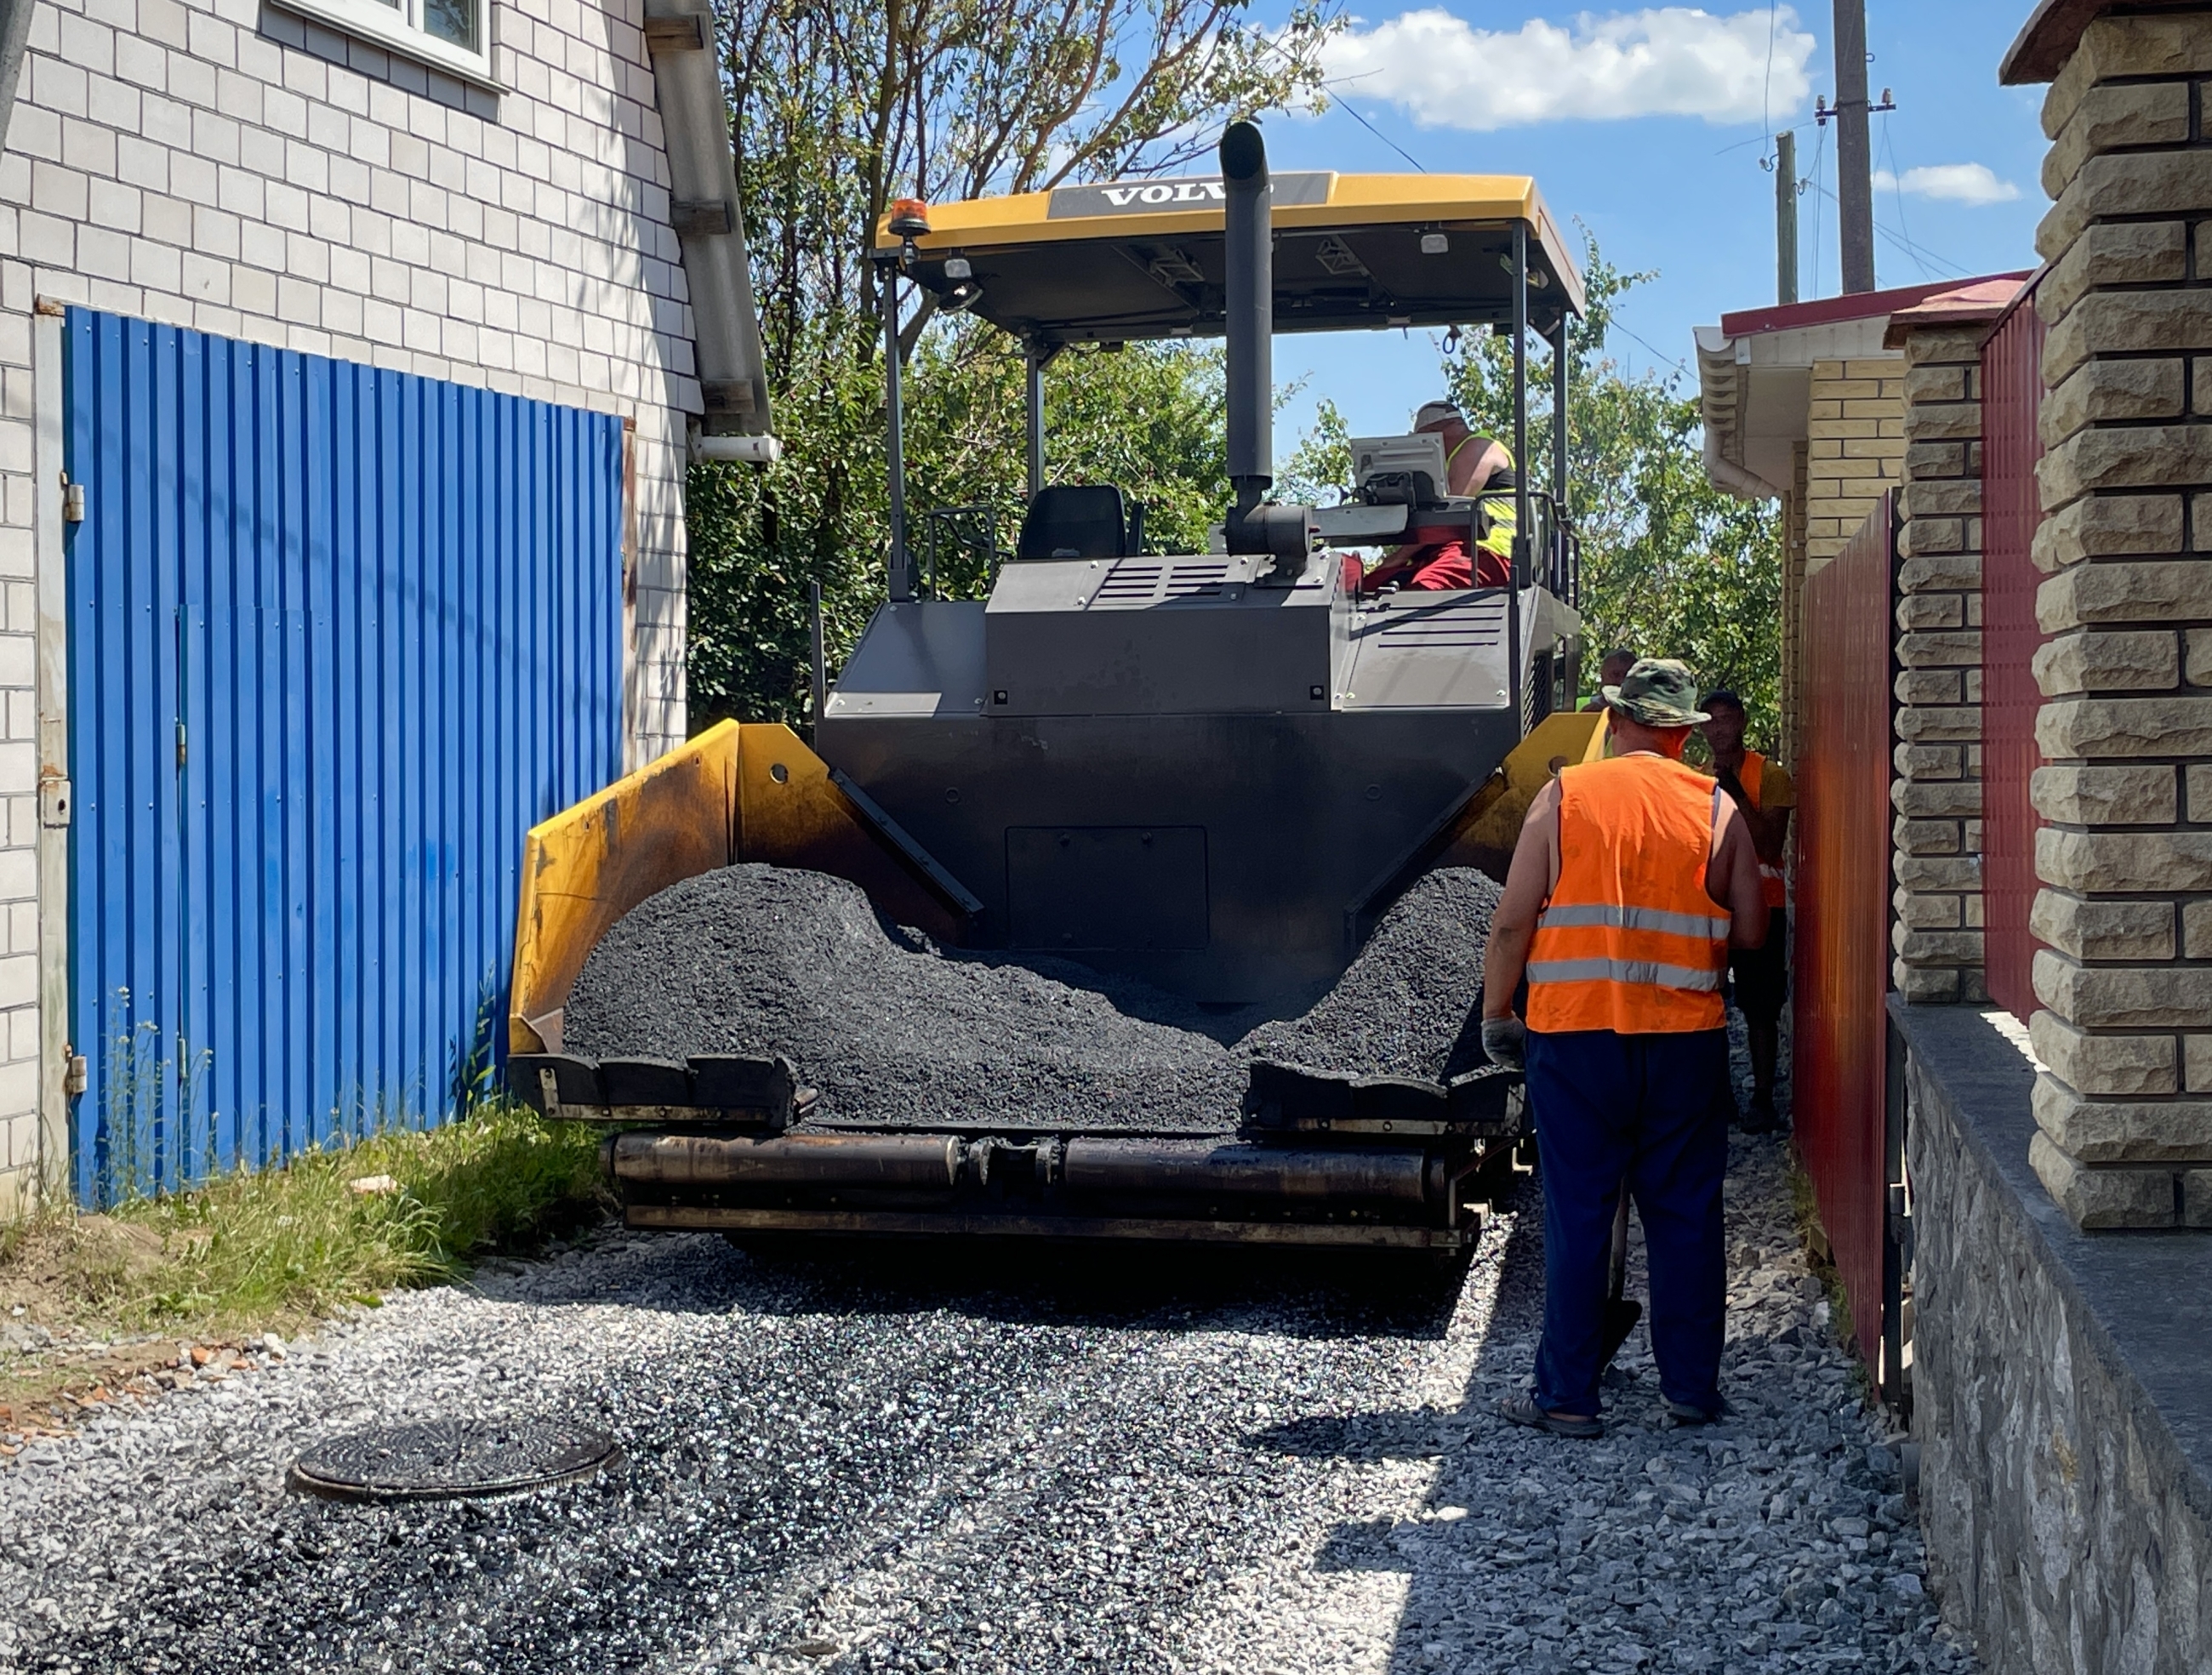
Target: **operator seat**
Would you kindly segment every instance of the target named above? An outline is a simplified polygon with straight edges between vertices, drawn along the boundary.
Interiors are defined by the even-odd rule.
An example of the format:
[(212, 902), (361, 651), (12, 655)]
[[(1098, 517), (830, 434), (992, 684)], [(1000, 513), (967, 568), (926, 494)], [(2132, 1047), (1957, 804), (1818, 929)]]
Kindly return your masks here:
[(1096, 559), (1121, 558), (1129, 555), (1129, 521), (1123, 491), (1113, 485), (1055, 485), (1042, 489), (1031, 501), (1025, 514), (1015, 555), (1018, 561), (1074, 558)]

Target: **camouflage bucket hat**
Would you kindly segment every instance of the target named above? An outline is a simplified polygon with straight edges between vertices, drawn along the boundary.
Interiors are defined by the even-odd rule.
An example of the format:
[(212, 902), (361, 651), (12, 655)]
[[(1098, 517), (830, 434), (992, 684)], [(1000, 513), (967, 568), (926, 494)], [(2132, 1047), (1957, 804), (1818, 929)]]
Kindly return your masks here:
[(1601, 695), (1607, 705), (1644, 725), (1664, 728), (1698, 725), (1711, 719), (1697, 707), (1698, 695), (1694, 675), (1683, 662), (1669, 658), (1646, 658), (1637, 661), (1619, 685), (1601, 688)]

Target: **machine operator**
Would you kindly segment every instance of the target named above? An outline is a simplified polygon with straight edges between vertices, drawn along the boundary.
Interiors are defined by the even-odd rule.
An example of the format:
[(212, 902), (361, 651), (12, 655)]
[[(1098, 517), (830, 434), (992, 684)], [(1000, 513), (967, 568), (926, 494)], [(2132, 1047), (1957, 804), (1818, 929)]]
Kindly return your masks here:
[(1781, 1126), (1774, 1099), (1778, 1051), (1778, 1021), (1787, 992), (1787, 886), (1783, 865), (1796, 792), (1787, 770), (1744, 746), (1746, 710), (1735, 693), (1719, 689), (1704, 701), (1711, 718), (1704, 725), (1718, 785), (1735, 800), (1747, 821), (1758, 856), (1764, 896), (1768, 909), (1766, 938), (1758, 947), (1732, 950), (1731, 965), (1735, 999), (1745, 1019), (1753, 1083), (1751, 1105), (1741, 1125), (1747, 1133), (1771, 1132)]
[[(1429, 591), (1505, 586), (1509, 582), (1517, 513), (1511, 496), (1484, 501), (1489, 527), (1478, 541), (1472, 561), (1463, 537), (1397, 546), (1364, 580), (1364, 589), (1372, 592), (1394, 583), (1407, 590)], [(1446, 399), (1425, 403), (1413, 417), (1413, 432), (1439, 435), (1446, 453), (1447, 494), (1462, 498), (1518, 486), (1516, 464), (1503, 442), (1473, 433), (1458, 405)]]
[[(1722, 1195), (1732, 1097), (1721, 981), (1731, 949), (1755, 948), (1764, 940), (1765, 909), (1752, 834), (1735, 800), (1679, 759), (1692, 727), (1706, 721), (1687, 666), (1671, 659), (1643, 659), (1605, 693), (1620, 755), (1565, 768), (1531, 802), (1486, 950), (1482, 1044), (1494, 1063), (1524, 1066), (1543, 1181), (1547, 1302), (1534, 1390), (1500, 1402), (1504, 1418), (1570, 1437), (1601, 1435), (1599, 1390), (1613, 1223), (1625, 1180), (1644, 1224), (1650, 1265), (1651, 1341), (1668, 1420), (1676, 1424), (1709, 1423), (1724, 1414), (1717, 1384), (1726, 1297)], [(1523, 976), (1528, 982), (1525, 1025), (1511, 1010)]]

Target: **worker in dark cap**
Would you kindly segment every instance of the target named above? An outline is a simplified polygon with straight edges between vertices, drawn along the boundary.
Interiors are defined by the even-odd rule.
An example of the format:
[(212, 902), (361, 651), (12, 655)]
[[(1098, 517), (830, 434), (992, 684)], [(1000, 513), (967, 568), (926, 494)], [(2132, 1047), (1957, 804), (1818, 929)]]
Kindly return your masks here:
[(1735, 950), (1731, 959), (1734, 998), (1744, 1017), (1753, 1076), (1753, 1096), (1741, 1124), (1746, 1132), (1769, 1133), (1781, 1126), (1775, 1099), (1779, 1044), (1779, 1020), (1787, 994), (1787, 889), (1784, 861), (1790, 819), (1797, 798), (1788, 771), (1744, 744), (1747, 714), (1736, 694), (1718, 689), (1704, 700), (1711, 718), (1704, 725), (1717, 781), (1744, 814), (1757, 852), (1768, 918), (1765, 940), (1756, 948)]
[[(1679, 759), (1691, 730), (1705, 720), (1689, 670), (1673, 659), (1643, 659), (1605, 694), (1619, 755), (1565, 768), (1531, 802), (1488, 940), (1483, 986), (1481, 1041), (1493, 1062), (1524, 1067), (1542, 1174), (1547, 1297), (1534, 1391), (1500, 1402), (1503, 1417), (1568, 1437), (1601, 1435), (1599, 1391), (1613, 1227), (1625, 1180), (1644, 1226), (1650, 1268), (1651, 1340), (1668, 1418), (1676, 1424), (1709, 1423), (1724, 1412), (1717, 1385), (1726, 1298), (1721, 1194), (1732, 1099), (1722, 986), (1730, 947), (1753, 948), (1764, 938), (1765, 912), (1753, 842), (1736, 801)], [(1528, 983), (1525, 1024), (1511, 1010), (1524, 975)]]

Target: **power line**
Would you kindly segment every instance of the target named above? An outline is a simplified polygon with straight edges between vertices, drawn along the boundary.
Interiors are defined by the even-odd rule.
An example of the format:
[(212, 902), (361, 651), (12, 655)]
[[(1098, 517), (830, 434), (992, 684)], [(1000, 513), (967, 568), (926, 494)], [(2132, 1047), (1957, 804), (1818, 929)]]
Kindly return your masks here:
[[(1923, 258), (1948, 271), (1948, 276), (1966, 276), (1969, 270), (1951, 259), (1919, 245), (1896, 229), (1890, 228), (1885, 224), (1876, 223), (1878, 230), (1902, 252), (1917, 261)], [(1814, 190), (1833, 203), (1838, 201), (1834, 195), (1815, 183)]]
[(1719, 148), (1712, 155), (1716, 156), (1725, 155), (1749, 146), (1765, 143), (1783, 132), (1798, 133), (1814, 124), (1799, 124), (1779, 129), (1774, 129), (1757, 136)]
[[(1430, 172), (1427, 167), (1377, 128), (1340, 94), (1334, 103), (1421, 173)], [(1684, 358), (1669, 358), (1637, 333), (1616, 319), (1609, 323), (1651, 353), (1660, 363), (1672, 367), (1678, 372), (1686, 372)], [(1255, 38), (1282, 57), (1288, 58), (1279, 46), (1255, 32)], [(1323, 87), (1338, 87), (1361, 77), (1347, 77), (1322, 81)], [(1768, 73), (1771, 80), (1771, 8), (1776, 0), (1771, 0), (1771, 31)]]
[(1416, 170), (1422, 173), (1430, 172), (1425, 165), (1378, 129), (1346, 100), (1340, 96), (1336, 101), (1337, 106), (1349, 114), (1371, 134), (1413, 166)]
[[(1888, 169), (1899, 213), (1899, 232), (1909, 245), (1911, 241), (1904, 200), (1901, 171), (1897, 162), (1891, 128), (1886, 116), (1882, 125), (1884, 154), (1888, 161)], [(1915, 252), (1913, 258), (1923, 278), (1933, 278), (1923, 261)]]
[[(1918, 245), (1897, 231), (1878, 222), (1875, 229), (1897, 246), (1899, 250), (1917, 261), (1924, 258), (1949, 271), (1947, 276), (1966, 277), (1969, 270), (1951, 259)], [(1814, 190), (1833, 203), (1838, 202), (1834, 196), (1815, 180)]]
[(1668, 358), (1666, 355), (1637, 333), (1617, 320), (1609, 323), (1613, 329), (1617, 329), (1644, 348), (1662, 364), (1670, 366), (1678, 372), (1686, 373), (1686, 359), (1682, 357)]
[[(1337, 106), (1349, 114), (1372, 135), (1421, 173), (1430, 173), (1426, 166), (1379, 130), (1344, 98), (1340, 95), (1334, 100)], [(1253, 39), (1288, 62), (1295, 63), (1291, 55), (1277, 43), (1255, 28), (1249, 32)], [(1322, 87), (1341, 86), (1358, 76), (1322, 81)]]
[(1762, 124), (1770, 142), (1773, 137), (1771, 116), (1771, 88), (1778, 17), (1778, 0), (1770, 0), (1770, 27), (1762, 93)]

